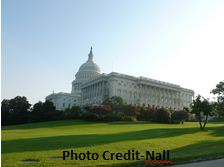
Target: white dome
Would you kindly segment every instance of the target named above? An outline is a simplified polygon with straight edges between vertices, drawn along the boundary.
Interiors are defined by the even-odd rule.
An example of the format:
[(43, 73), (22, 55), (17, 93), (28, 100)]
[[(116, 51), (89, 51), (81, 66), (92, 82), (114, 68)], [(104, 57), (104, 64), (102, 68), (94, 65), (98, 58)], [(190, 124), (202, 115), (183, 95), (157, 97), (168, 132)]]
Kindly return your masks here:
[(94, 72), (100, 73), (100, 69), (99, 66), (92, 61), (87, 61), (87, 62), (81, 65), (79, 69), (79, 72), (83, 72), (84, 71), (89, 72), (87, 71)]
[(99, 66), (93, 62), (93, 59), (92, 46), (89, 55), (88, 53), (88, 58), (87, 62), (86, 62), (80, 66), (79, 70), (76, 74), (76, 81), (82, 81), (80, 82), (86, 81), (96, 76), (100, 75), (101, 72)]

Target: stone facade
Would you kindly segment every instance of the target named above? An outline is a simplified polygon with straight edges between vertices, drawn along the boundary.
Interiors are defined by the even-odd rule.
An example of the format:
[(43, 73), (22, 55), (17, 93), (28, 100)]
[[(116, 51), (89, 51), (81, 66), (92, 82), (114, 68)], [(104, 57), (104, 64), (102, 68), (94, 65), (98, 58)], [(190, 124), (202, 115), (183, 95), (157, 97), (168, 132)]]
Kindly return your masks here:
[(53, 102), (57, 110), (65, 110), (66, 108), (70, 108), (75, 104), (76, 104), (79, 99), (79, 96), (74, 95), (70, 93), (66, 93), (60, 92), (58, 93), (53, 93), (47, 96), (46, 99), (47, 100)]
[(135, 77), (118, 73), (113, 72), (109, 74), (103, 74), (93, 79), (88, 81), (83, 84), (81, 89), (82, 93), (81, 102), (82, 100), (82, 105), (91, 104), (100, 104), (107, 98), (114, 96), (119, 96), (123, 98), (124, 102), (128, 104), (139, 105), (153, 105), (163, 107), (169, 107), (173, 108), (180, 109), (184, 107), (189, 107), (193, 97), (194, 93), (192, 90), (183, 88), (178, 85), (173, 84), (156, 80), (143, 77)]
[(107, 74), (101, 74), (99, 66), (93, 62), (93, 58), (92, 47), (91, 49), (88, 58), (87, 62), (80, 66), (79, 70), (76, 74), (75, 79), (72, 83), (72, 89), (71, 93), (54, 93), (46, 97), (46, 100), (52, 101), (55, 105), (58, 110), (63, 110), (74, 105), (100, 104), (107, 98), (114, 96), (119, 96), (123, 98), (124, 102), (128, 104), (139, 105), (151, 105), (163, 107), (169, 107), (178, 109), (182, 109), (184, 107), (188, 107), (192, 101), (194, 94), (193, 90), (183, 88), (178, 85), (156, 80), (144, 77), (136, 77), (118, 73), (114, 72)]

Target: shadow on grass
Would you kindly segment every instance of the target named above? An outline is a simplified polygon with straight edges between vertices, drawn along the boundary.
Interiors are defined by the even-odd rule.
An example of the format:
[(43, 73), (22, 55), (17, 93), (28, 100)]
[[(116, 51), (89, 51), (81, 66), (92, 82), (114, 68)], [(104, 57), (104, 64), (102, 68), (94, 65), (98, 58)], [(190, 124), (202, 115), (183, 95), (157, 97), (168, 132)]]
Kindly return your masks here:
[[(206, 141), (200, 142), (175, 149), (171, 149), (170, 152), (170, 161), (171, 161), (173, 165), (187, 163), (197, 162), (201, 161), (212, 160), (222, 158), (224, 158), (224, 142), (223, 140), (217, 141), (212, 141), (208, 140)], [(147, 164), (149, 165), (144, 164), (144, 159), (142, 160), (133, 162), (123, 163), (117, 163), (106, 165), (104, 167), (108, 166), (115, 167), (124, 167), (122, 166), (129, 167), (133, 167), (131, 166), (140, 167), (152, 167), (152, 165)], [(159, 166), (161, 165), (156, 165)]]
[[(186, 161), (194, 159), (213, 159), (217, 156), (223, 155), (221, 156), (224, 157), (224, 141), (223, 139), (221, 140), (213, 141), (209, 140), (189, 145), (179, 148), (171, 150), (171, 151), (173, 154), (173, 158), (179, 161), (182, 160)], [(209, 155), (213, 155), (212, 157)]]
[[(211, 131), (211, 135), (218, 137), (224, 137), (224, 126), (219, 126), (221, 127), (209, 127), (204, 130), (205, 131)], [(223, 140), (223, 144), (224, 146), (224, 142)]]
[[(147, 121), (116, 121), (112, 122), (105, 122), (111, 125), (128, 125), (143, 124), (155, 124), (155, 122)], [(161, 125), (163, 125), (162, 123)]]
[(2, 130), (16, 130), (29, 129), (46, 128), (52, 128), (61, 126), (65, 126), (82, 125), (97, 124), (104, 123), (112, 125), (127, 125), (144, 124), (153, 124), (152, 122), (146, 121), (138, 121), (134, 122), (128, 121), (117, 121), (113, 122), (103, 121), (87, 121), (79, 119), (68, 120), (50, 121), (42, 122), (28, 123), (24, 124), (12, 125), (2, 126)]
[(25, 124), (15, 125), (2, 126), (2, 130), (14, 130), (25, 129), (29, 129), (46, 128), (52, 128), (62, 126), (68, 126), (79, 125), (96, 124), (96, 122), (87, 121), (79, 120), (66, 120), (62, 121), (61, 120), (57, 121), (51, 121), (43, 122), (29, 123)]
[[(153, 129), (137, 131), (120, 133), (114, 134), (97, 134), (75, 135), (60, 136), (44, 137), (36, 138), (22, 139), (2, 141), (2, 153), (23, 152), (29, 151), (33, 151), (54, 150), (59, 149), (76, 148), (88, 146), (92, 146), (105, 144), (118, 142), (125, 141), (130, 141), (147, 139), (162, 138), (171, 137), (200, 132), (199, 128), (159, 128)], [(212, 127), (208, 130), (212, 130), (211, 135), (217, 136), (224, 135), (224, 127)]]
[(208, 121), (209, 124), (223, 124), (224, 126), (224, 122), (222, 121), (213, 121), (215, 122)]

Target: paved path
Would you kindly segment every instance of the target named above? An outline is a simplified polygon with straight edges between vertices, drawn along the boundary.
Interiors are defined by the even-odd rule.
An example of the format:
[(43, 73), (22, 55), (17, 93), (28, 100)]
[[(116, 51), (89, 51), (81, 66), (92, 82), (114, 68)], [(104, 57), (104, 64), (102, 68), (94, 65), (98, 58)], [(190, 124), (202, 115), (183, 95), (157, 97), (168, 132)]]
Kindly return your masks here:
[(192, 163), (179, 165), (172, 165), (175, 167), (224, 167), (224, 159), (216, 159), (218, 160), (214, 160), (204, 161)]

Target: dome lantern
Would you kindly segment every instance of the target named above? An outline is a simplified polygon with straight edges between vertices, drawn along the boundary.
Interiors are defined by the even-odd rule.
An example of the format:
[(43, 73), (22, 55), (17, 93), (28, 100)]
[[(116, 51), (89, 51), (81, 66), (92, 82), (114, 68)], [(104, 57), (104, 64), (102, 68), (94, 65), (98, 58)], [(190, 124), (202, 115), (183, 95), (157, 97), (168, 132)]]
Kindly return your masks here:
[(89, 53), (88, 56), (88, 61), (92, 61), (93, 63), (93, 56), (92, 49), (92, 45)]
[(85, 63), (81, 65), (77, 73), (76, 74), (76, 78), (75, 80), (77, 81), (84, 82), (101, 74), (100, 68), (99, 67), (95, 62), (94, 64), (93, 57), (92, 46), (88, 55), (88, 59)]

